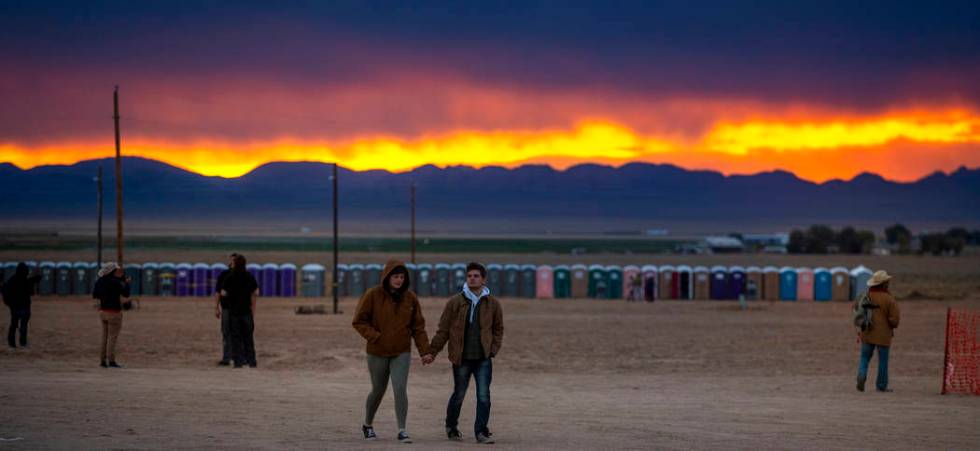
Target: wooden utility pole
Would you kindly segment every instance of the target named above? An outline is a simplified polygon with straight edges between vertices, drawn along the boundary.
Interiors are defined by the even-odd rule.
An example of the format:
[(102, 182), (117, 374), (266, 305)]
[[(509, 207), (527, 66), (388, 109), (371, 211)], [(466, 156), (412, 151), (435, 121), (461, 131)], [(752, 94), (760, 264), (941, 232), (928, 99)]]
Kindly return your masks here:
[(338, 172), (336, 161), (333, 165), (332, 181), (333, 187), (333, 270), (332, 281), (333, 313), (339, 315), (338, 282), (338, 258), (339, 254), (338, 249), (339, 244), (338, 225)]
[(113, 93), (115, 134), (115, 171), (116, 193), (117, 250), (117, 264), (122, 266), (124, 261), (123, 257), (124, 253), (123, 209), (121, 156), (120, 145), (119, 109), (118, 100), (118, 86), (116, 86)]
[(96, 179), (97, 185), (97, 208), (98, 212), (97, 225), (97, 262), (99, 267), (101, 268), (103, 255), (102, 256), (103, 244), (102, 226), (103, 220), (103, 167), (101, 162), (98, 167), (98, 171)]
[(416, 185), (414, 181), (411, 184), (411, 221), (411, 263), (416, 264), (416, 206), (415, 208), (416, 200)]

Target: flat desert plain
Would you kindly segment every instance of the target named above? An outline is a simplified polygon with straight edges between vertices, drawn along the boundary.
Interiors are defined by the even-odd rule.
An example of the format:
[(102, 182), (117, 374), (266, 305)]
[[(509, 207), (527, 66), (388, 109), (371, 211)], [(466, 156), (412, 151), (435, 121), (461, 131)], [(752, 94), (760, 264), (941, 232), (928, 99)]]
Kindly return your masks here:
[[(854, 384), (858, 352), (847, 303), (781, 302), (755, 301), (742, 311), (734, 301), (659, 301), (647, 304), (618, 301), (503, 299), (506, 332), (502, 351), (494, 363), (491, 426), (500, 449), (980, 449), (980, 397), (941, 394), (946, 307), (980, 309), (980, 297), (973, 291), (963, 299), (901, 301), (903, 318), (891, 352), (891, 385), (895, 393), (856, 392)], [(447, 442), (442, 427), (452, 383), (450, 366), (443, 352), (432, 366), (422, 366), (416, 352), (409, 383), (409, 429), (416, 442), (410, 446), (397, 443), (392, 397), (388, 393), (375, 422), (379, 440), (365, 443), (359, 432), (368, 384), (363, 341), (350, 326), (355, 299), (343, 299), (340, 315), (295, 315), (294, 307), (326, 301), (303, 299), (259, 299), (255, 334), (260, 367), (255, 369), (218, 367), (220, 332), (210, 299), (142, 298), (139, 311), (126, 313), (118, 351), (123, 371), (98, 368), (99, 320), (88, 298), (36, 298), (30, 329), (31, 349), (0, 350), (0, 448), (6, 449), (412, 449), (473, 449), (474, 389), (471, 385), (460, 420), (465, 442)], [(444, 304), (444, 299), (422, 299), (430, 335)], [(9, 321), (5, 308), (0, 321)]]

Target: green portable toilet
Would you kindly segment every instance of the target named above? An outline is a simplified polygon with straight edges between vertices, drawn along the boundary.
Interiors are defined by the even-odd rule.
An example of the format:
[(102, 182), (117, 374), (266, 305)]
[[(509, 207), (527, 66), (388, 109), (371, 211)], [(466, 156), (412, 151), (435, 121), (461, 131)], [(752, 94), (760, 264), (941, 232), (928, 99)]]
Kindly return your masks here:
[(301, 282), (300, 293), (302, 297), (324, 297), (325, 293), (325, 273), (326, 269), (323, 265), (315, 264), (307, 264), (302, 266), (300, 274)]
[(621, 266), (611, 265), (606, 267), (607, 277), (607, 291), (609, 299), (624, 299), (623, 286), (623, 269)]
[(72, 292), (76, 295), (87, 295), (91, 294), (88, 268), (89, 264), (85, 262), (74, 262), (72, 266)]
[(486, 285), (492, 295), (496, 297), (502, 297), (503, 283), (503, 267), (499, 264), (490, 264), (486, 266), (487, 270), (487, 278)]
[(519, 285), (520, 269), (518, 265), (514, 264), (506, 264), (504, 267), (504, 273), (503, 296), (512, 298), (517, 297), (519, 292)]
[(174, 296), (176, 293), (176, 266), (172, 263), (161, 263), (159, 267), (157, 280), (158, 282), (158, 296)]
[(156, 296), (158, 293), (158, 286), (159, 265), (156, 263), (149, 262), (143, 264), (141, 270), (141, 275), (140, 292), (144, 296)]
[(609, 288), (608, 273), (605, 267), (600, 265), (595, 264), (588, 267), (588, 297), (595, 299), (609, 299)]
[(438, 263), (435, 266), (435, 295), (439, 297), (446, 297), (450, 295), (451, 279), (450, 264)]
[(56, 277), (56, 266), (55, 262), (49, 261), (42, 261), (39, 266), (40, 275), (42, 276), (37, 290), (39, 295), (51, 295), (55, 293)]
[(55, 294), (62, 296), (72, 295), (72, 276), (71, 272), (72, 264), (66, 261), (56, 263), (55, 288)]
[(536, 298), (537, 267), (534, 265), (526, 264), (521, 266), (521, 274), (519, 286), (519, 297), (526, 298)]
[(572, 297), (572, 288), (571, 271), (568, 265), (557, 265), (553, 271), (553, 297), (557, 299), (566, 299)]

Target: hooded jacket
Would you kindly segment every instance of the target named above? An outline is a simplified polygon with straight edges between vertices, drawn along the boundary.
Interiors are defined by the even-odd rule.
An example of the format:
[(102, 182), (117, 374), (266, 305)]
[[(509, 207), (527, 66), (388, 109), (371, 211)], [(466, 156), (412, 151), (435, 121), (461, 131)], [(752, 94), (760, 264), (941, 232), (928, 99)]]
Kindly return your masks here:
[[(380, 285), (371, 288), (360, 298), (353, 319), (352, 326), (367, 341), (366, 353), (381, 357), (394, 357), (411, 350), (411, 342), (413, 338), (420, 355), (429, 354), (429, 342), (425, 327), (425, 322), (417, 296), (410, 289), (410, 278), (404, 262), (393, 260), (386, 264), (382, 273)], [(389, 277), (398, 267), (405, 271), (405, 283), (397, 290), (390, 290)]]
[(3, 286), (2, 293), (4, 303), (11, 309), (30, 309), (31, 303), (31, 297), (35, 292), (35, 288), (41, 278), (40, 274), (28, 278), (29, 268), (25, 263), (19, 263), (13, 276), (10, 277)]

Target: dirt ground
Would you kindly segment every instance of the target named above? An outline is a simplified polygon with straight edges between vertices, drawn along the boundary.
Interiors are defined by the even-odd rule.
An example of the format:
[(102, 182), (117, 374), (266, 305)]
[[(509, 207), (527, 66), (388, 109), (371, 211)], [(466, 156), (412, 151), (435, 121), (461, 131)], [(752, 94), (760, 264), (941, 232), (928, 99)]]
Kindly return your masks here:
[[(858, 349), (849, 321), (849, 305), (842, 303), (758, 302), (743, 311), (733, 302), (658, 301), (654, 304), (579, 300), (551, 301), (503, 300), (506, 330), (503, 349), (495, 361), (491, 423), (499, 449), (980, 449), (980, 397), (940, 395), (946, 307), (980, 309), (980, 296), (964, 300), (902, 302), (903, 319), (892, 350), (891, 383), (895, 393), (856, 392), (854, 382)], [(93, 305), (84, 298), (41, 298), (35, 300), (28, 350), (0, 350), (0, 439), (0, 449), (219, 448), (254, 449), (460, 449), (473, 448), (474, 388), (470, 389), (461, 417), (462, 443), (447, 442), (441, 425), (451, 387), (450, 365), (442, 353), (434, 365), (423, 367), (415, 355), (409, 386), (409, 429), (417, 443), (398, 445), (390, 392), (375, 422), (380, 440), (368, 444), (358, 437), (365, 397), (369, 389), (362, 341), (350, 326), (351, 298), (341, 302), (342, 315), (295, 315), (293, 307), (318, 301), (294, 299), (261, 299), (255, 322), (259, 369), (218, 368), (220, 333), (210, 302), (202, 299), (142, 299), (140, 310), (126, 314), (118, 353), (125, 370), (104, 370), (97, 366), (100, 329)], [(444, 301), (425, 298), (424, 309), (431, 334)], [(5, 308), (0, 321), (9, 321)]]

